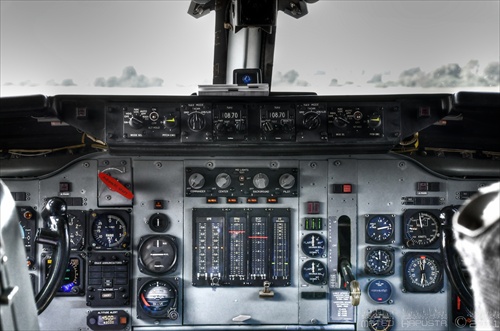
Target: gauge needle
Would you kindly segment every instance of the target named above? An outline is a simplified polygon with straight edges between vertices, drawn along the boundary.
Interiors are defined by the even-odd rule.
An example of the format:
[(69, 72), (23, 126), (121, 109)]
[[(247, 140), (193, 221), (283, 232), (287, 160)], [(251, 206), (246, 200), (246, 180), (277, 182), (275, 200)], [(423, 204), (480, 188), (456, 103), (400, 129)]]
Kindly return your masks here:
[(424, 285), (425, 281), (426, 275), (427, 274), (423, 273), (421, 275), (421, 285)]
[(421, 216), (421, 214), (419, 214), (419, 219), (420, 227), (423, 228), (423, 224)]
[(315, 273), (315, 265), (316, 264), (312, 263), (312, 272)]
[(391, 227), (387, 226), (383, 226), (385, 227), (381, 227), (377, 228), (377, 230), (388, 229)]
[(312, 239), (312, 245), (314, 248), (315, 244), (315, 237), (313, 234)]

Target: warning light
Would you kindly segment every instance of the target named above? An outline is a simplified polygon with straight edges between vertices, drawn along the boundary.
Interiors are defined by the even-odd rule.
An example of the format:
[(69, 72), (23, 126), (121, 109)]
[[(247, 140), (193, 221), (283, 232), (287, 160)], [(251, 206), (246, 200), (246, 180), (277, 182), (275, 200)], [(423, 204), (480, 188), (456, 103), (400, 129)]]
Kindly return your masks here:
[(274, 197), (268, 197), (267, 199), (267, 203), (278, 203), (278, 198)]
[(233, 203), (238, 203), (238, 198), (232, 197), (228, 197), (227, 199), (227, 203), (230, 203), (235, 204)]
[(207, 197), (207, 200), (206, 200), (208, 204), (217, 204), (218, 202), (218, 198), (216, 197)]
[(248, 199), (247, 197), (247, 203), (258, 203), (258, 198), (253, 197), (249, 197)]

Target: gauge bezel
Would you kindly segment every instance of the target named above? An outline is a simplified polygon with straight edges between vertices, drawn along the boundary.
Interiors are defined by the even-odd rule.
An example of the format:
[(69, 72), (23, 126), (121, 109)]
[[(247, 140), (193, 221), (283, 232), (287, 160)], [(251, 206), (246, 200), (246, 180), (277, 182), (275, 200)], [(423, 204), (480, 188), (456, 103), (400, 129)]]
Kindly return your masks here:
[[(159, 275), (163, 274), (170, 273), (176, 270), (178, 258), (178, 250), (176, 238), (172, 236), (168, 235), (153, 235), (140, 238), (140, 243), (137, 252), (138, 258), (138, 262), (139, 270), (144, 273), (152, 275)], [(166, 270), (158, 271), (153, 270), (147, 266), (142, 257), (142, 251), (146, 243), (150, 240), (154, 240), (155, 238), (167, 241), (171, 246), (173, 250), (174, 255), (171, 262), (165, 269)]]
[[(74, 261), (78, 261), (78, 273), (75, 278), (77, 281), (74, 286), (71, 287), (71, 289), (75, 288), (75, 292), (71, 290), (67, 292), (61, 290), (66, 284), (60, 286), (56, 292), (56, 296), (81, 296), (85, 295), (85, 281), (84, 277), (85, 273), (85, 265), (84, 260), (77, 256), (70, 256), (68, 263), (68, 267)], [(43, 269), (41, 270), (43, 276), (47, 277), (50, 270), (49, 261), (53, 258), (50, 256), (46, 256), (43, 261), (42, 265)]]
[[(365, 242), (371, 244), (383, 244), (394, 243), (395, 237), (395, 215), (381, 214), (366, 214), (365, 217)], [(384, 218), (390, 225), (389, 234), (383, 238), (379, 239), (370, 234), (370, 226), (379, 219)]]
[[(440, 212), (439, 210), (423, 209), (409, 209), (404, 212), (403, 217), (403, 239), (405, 247), (410, 249), (431, 248), (438, 248), (439, 246), (441, 234), (441, 221), (439, 216)], [(425, 241), (421, 240), (416, 240), (409, 235), (409, 230), (410, 224), (415, 216), (420, 214), (427, 214), (436, 224), (434, 237), (430, 238), (431, 233), (424, 233), (425, 237), (426, 235)], [(434, 231), (431, 229), (431, 225), (427, 225), (425, 231)]]
[[(403, 287), (405, 291), (415, 293), (435, 293), (440, 292), (444, 285), (444, 277), (443, 275), (444, 271), (441, 259), (439, 254), (431, 252), (409, 252), (404, 255), (403, 260)], [(431, 285), (424, 287), (418, 286), (413, 283), (410, 276), (408, 272), (409, 268), (410, 262), (415, 259), (421, 258), (421, 256), (425, 256), (433, 261), (438, 271), (438, 273), (435, 278), (435, 281)]]
[[(301, 241), (301, 249), (304, 254), (309, 257), (314, 258), (325, 258), (326, 256), (327, 245), (325, 236), (324, 236), (319, 233), (313, 232), (315, 233), (309, 233), (304, 236)], [(306, 249), (311, 247), (305, 244), (305, 239), (314, 236), (318, 236), (323, 242), (323, 246), (316, 249), (322, 250), (317, 255), (311, 254), (311, 250)]]
[[(152, 319), (150, 318), (159, 319), (169, 319), (173, 320), (178, 318), (179, 314), (178, 310), (179, 294), (179, 283), (178, 278), (167, 277), (157, 278), (151, 278), (147, 277), (145, 278), (138, 278), (137, 283), (137, 304), (138, 308), (137, 310), (138, 318), (144, 319), (145, 318)], [(173, 291), (174, 295), (166, 307), (158, 311), (147, 311), (141, 302), (141, 293), (149, 287), (151, 287), (150, 285), (156, 282), (160, 282), (165, 284)]]
[[(326, 285), (327, 281), (328, 273), (326, 265), (322, 261), (315, 259), (309, 259), (304, 262), (301, 267), (301, 275), (303, 280), (307, 283), (313, 285)], [(322, 279), (316, 281), (312, 281), (305, 276), (306, 272), (305, 271), (306, 266), (307, 266), (312, 263), (319, 263), (324, 270), (324, 275)]]
[[(377, 309), (370, 313), (371, 314), (367, 317), (367, 321), (368, 327), (371, 331), (390, 331), (395, 324), (395, 319), (393, 315), (387, 311), (381, 309)], [(377, 322), (382, 319), (386, 321), (388, 321), (385, 326), (381, 328), (377, 328), (373, 327), (373, 323), (370, 322), (370, 320), (375, 320), (373, 319), (377, 319)]]
[[(131, 233), (130, 212), (123, 210), (95, 210), (89, 212), (89, 220), (90, 228), (88, 232), (88, 236), (89, 250), (124, 250), (129, 249)], [(123, 223), (125, 227), (124, 234), (123, 238), (116, 244), (112, 246), (108, 246), (104, 245), (95, 239), (94, 234), (94, 223), (102, 217), (106, 217), (109, 215), (119, 218)]]
[[(384, 247), (370, 246), (366, 248), (365, 263), (365, 270), (366, 274), (383, 276), (384, 275), (390, 275), (394, 274), (394, 263), (395, 257), (394, 252), (394, 248), (390, 247)], [(377, 251), (382, 251), (388, 254), (390, 260), (388, 265), (385, 269), (381, 271), (377, 271), (370, 267), (368, 263), (369, 257)]]

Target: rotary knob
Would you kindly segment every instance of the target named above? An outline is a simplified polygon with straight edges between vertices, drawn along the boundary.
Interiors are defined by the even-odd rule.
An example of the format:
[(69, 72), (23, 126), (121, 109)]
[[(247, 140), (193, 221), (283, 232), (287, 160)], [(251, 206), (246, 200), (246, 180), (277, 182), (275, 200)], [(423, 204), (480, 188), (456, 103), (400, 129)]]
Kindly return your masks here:
[(373, 113), (370, 117), (368, 121), (368, 125), (372, 128), (376, 128), (381, 125), (382, 119), (381, 115), (377, 113)]
[(225, 189), (229, 187), (231, 183), (231, 177), (226, 173), (220, 173), (216, 178), (216, 184), (219, 188), (224, 189)]
[(292, 188), (295, 184), (295, 177), (292, 175), (288, 173), (284, 174), (279, 178), (279, 183), (282, 188), (287, 190)]
[(263, 173), (257, 173), (253, 178), (253, 182), (254, 186), (258, 189), (264, 189), (268, 186), (269, 182), (269, 179), (267, 175)]
[(204, 115), (198, 112), (194, 112), (189, 115), (188, 122), (188, 124), (189, 128), (193, 131), (198, 132), (204, 129), (205, 128), (206, 122)]
[(143, 119), (138, 115), (134, 115), (130, 117), (129, 122), (128, 122), (131, 127), (135, 129), (139, 129), (143, 127), (144, 123), (143, 124)]
[(205, 180), (204, 176), (198, 173), (194, 173), (189, 177), (188, 182), (189, 186), (194, 189), (200, 189), (204, 186), (205, 182)]
[(172, 129), (176, 127), (178, 122), (177, 116), (173, 113), (171, 113), (167, 115), (162, 122), (162, 123), (166, 129)]
[(321, 122), (320, 116), (318, 113), (314, 112), (311, 112), (313, 111), (305, 113), (303, 119), (303, 123), (304, 127), (308, 130), (313, 130), (319, 127), (319, 126)]

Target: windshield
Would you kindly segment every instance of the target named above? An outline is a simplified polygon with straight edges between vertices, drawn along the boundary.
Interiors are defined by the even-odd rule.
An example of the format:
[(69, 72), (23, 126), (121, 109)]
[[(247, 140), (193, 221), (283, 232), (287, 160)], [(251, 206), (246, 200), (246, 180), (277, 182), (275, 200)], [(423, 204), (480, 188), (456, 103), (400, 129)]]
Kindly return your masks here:
[[(322, 95), (456, 92), (462, 90), (499, 91), (500, 30), (498, 1), (324, 1), (308, 5), (309, 13), (298, 20), (282, 12), (278, 13), (273, 75), (271, 90), (315, 92)], [(1, 96), (35, 94), (118, 94), (185, 95), (196, 92), (199, 84), (212, 84), (214, 32), (214, 13), (195, 19), (187, 14), (189, 1), (5, 1), (1, 0)]]

